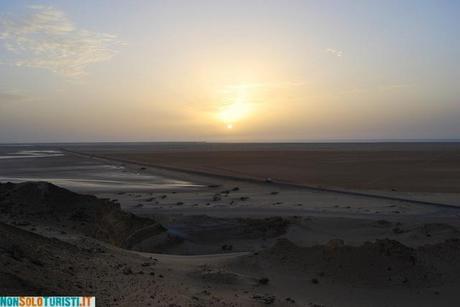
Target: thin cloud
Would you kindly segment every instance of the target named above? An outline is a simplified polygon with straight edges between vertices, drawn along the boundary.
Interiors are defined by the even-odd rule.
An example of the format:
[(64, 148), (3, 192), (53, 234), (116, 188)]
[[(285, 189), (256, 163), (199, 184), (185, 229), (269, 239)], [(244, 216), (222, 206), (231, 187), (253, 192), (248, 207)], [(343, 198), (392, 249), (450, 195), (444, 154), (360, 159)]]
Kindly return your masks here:
[(227, 85), (224, 90), (225, 91), (229, 90), (242, 89), (264, 88), (284, 88), (302, 86), (308, 85), (306, 81), (286, 81), (284, 82), (275, 82), (255, 83), (251, 83), (235, 84)]
[(416, 85), (413, 83), (401, 83), (399, 84), (386, 84), (374, 86), (362, 87), (354, 88), (350, 90), (340, 92), (340, 94), (350, 94), (354, 95), (365, 94), (373, 92), (388, 92), (406, 90), (414, 87)]
[(327, 48), (326, 50), (325, 48), (325, 52), (333, 55), (338, 57), (342, 57), (343, 55), (343, 51), (331, 48)]
[(30, 6), (28, 15), (18, 17), (12, 16), (6, 16), (0, 17), (0, 38), (3, 42), (6, 49), (14, 55), (14, 64), (18, 66), (46, 69), (67, 77), (78, 78), (86, 73), (86, 68), (91, 64), (110, 60), (115, 54), (122, 43), (113, 35), (105, 33), (99, 33), (77, 28), (63, 12), (52, 7), (36, 6)]

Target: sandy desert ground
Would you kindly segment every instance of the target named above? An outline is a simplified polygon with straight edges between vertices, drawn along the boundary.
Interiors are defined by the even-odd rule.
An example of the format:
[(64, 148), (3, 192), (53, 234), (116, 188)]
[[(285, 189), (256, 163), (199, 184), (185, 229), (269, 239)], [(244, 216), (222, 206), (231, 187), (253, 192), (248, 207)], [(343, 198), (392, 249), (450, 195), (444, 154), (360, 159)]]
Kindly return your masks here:
[[(123, 147), (115, 143), (107, 146), (84, 145), (76, 146), (77, 150), (114, 159), (201, 173), (239, 178), (262, 180), (269, 178), (277, 182), (304, 186), (363, 192), (409, 198), (456, 203), (460, 202), (460, 176), (460, 145), (456, 143), (350, 143), (272, 144), (243, 144), (185, 143), (135, 144)], [(70, 150), (75, 147), (69, 146)]]
[[(354, 168), (360, 162), (346, 157), (357, 148), (350, 146), (324, 157), (321, 152), (333, 150), (325, 145), (305, 150), (294, 144), (279, 151), (259, 146), (238, 148), (240, 160), (231, 160), (227, 145), (208, 148), (167, 145), (153, 151), (145, 145), (65, 145), (70, 152), (62, 151), (62, 156), (0, 160), (2, 181), (47, 180), (76, 192), (98, 196), (84, 196), (44, 183), (1, 184), (0, 189), (2, 283), (2, 294), (74, 294), (96, 295), (101, 306), (454, 306), (460, 282), (460, 215), (454, 183), (459, 180), (456, 145), (409, 145), (403, 149), (373, 146), (358, 149), (367, 153), (367, 167), (362, 173)], [(336, 184), (327, 187), (322, 180), (312, 182), (300, 172), (292, 178), (284, 177), (300, 165), (319, 173), (324, 162), (326, 174), (348, 173), (333, 180)], [(408, 198), (406, 201), (295, 186), (283, 182), (294, 183)], [(402, 172), (408, 179), (384, 185), (396, 159), (396, 165), (411, 157), (411, 150), (414, 158)], [(371, 172), (382, 168), (387, 172), (371, 185), (363, 186)], [(287, 150), (291, 158), (284, 171), (279, 171), (286, 160), (279, 161), (279, 153)], [(419, 172), (432, 175), (419, 180), (418, 165), (425, 165), (428, 158), (434, 161)], [(247, 180), (226, 172), (226, 168), (239, 170), (252, 180)], [(260, 150), (267, 150), (263, 160), (255, 159)], [(260, 172), (266, 163), (273, 163), (275, 168)], [(428, 181), (440, 189), (427, 190)], [(318, 162), (303, 162), (307, 156)], [(243, 167), (251, 161), (255, 168)], [(454, 181), (437, 180), (446, 176)], [(49, 145), (58, 151), (63, 146)], [(272, 182), (265, 182), (266, 177), (274, 178)], [(192, 172), (177, 170), (190, 168)]]

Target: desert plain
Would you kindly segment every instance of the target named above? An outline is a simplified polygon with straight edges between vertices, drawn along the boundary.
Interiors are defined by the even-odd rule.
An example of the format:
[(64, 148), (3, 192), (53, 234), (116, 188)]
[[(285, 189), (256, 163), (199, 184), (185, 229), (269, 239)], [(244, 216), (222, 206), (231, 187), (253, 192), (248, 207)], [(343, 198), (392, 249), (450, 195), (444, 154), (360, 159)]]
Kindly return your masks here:
[(0, 286), (4, 295), (95, 295), (99, 306), (455, 306), (460, 281), (460, 143), (287, 143), (283, 144), (247, 143), (89, 143), (85, 144), (29, 144), (0, 146), (0, 231)]

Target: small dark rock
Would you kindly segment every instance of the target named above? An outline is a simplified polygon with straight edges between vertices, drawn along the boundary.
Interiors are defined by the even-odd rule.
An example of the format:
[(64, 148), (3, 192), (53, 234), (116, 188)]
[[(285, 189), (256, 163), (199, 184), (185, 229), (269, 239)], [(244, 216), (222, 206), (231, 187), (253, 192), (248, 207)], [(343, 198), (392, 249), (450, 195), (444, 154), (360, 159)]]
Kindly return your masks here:
[(404, 233), (404, 232), (401, 228), (397, 227), (396, 227), (392, 229), (393, 233), (398, 234)]
[(260, 284), (263, 285), (267, 285), (269, 283), (269, 279), (265, 277), (261, 278), (258, 280), (259, 285)]
[(123, 268), (122, 273), (125, 275), (129, 275), (133, 274), (132, 270), (128, 267), (124, 267), (126, 268)]
[(268, 305), (269, 304), (273, 304), (275, 301), (275, 296), (263, 295), (254, 295), (253, 298), (263, 303)]
[(222, 250), (226, 251), (230, 251), (233, 250), (233, 246), (230, 244), (225, 244), (221, 246)]

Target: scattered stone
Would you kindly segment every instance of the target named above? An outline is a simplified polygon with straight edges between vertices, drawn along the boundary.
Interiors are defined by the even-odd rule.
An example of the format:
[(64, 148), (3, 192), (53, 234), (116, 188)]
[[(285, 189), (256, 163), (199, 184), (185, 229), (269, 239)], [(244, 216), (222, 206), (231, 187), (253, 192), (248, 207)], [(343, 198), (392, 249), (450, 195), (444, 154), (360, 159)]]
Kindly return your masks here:
[(261, 278), (258, 280), (258, 282), (261, 286), (262, 285), (267, 285), (269, 283), (269, 279), (265, 277)]
[(396, 227), (392, 229), (393, 233), (398, 234), (404, 233), (404, 230), (400, 229), (402, 228)]
[(126, 267), (124, 269), (123, 267), (122, 273), (125, 275), (129, 275), (133, 274), (133, 271), (130, 269), (132, 268)]
[(333, 250), (337, 250), (339, 248), (344, 246), (344, 241), (341, 239), (331, 239), (333, 240), (329, 240), (325, 245), (325, 249), (335, 251)]
[(221, 246), (222, 250), (226, 251), (230, 251), (233, 250), (233, 246), (230, 244), (225, 244)]
[(379, 225), (386, 226), (391, 224), (391, 222), (381, 219), (383, 220), (377, 220), (376, 224), (377, 223)]
[(31, 263), (38, 266), (44, 266), (44, 263), (41, 261), (37, 259), (33, 258), (34, 259), (30, 259)]
[(254, 299), (259, 301), (263, 303), (268, 305), (269, 304), (273, 304), (275, 301), (275, 296), (265, 295), (254, 295), (253, 298)]

